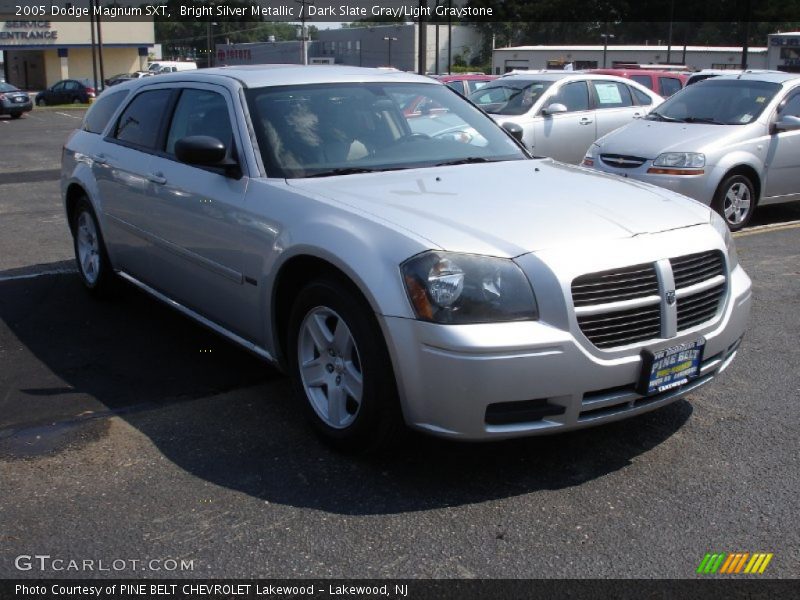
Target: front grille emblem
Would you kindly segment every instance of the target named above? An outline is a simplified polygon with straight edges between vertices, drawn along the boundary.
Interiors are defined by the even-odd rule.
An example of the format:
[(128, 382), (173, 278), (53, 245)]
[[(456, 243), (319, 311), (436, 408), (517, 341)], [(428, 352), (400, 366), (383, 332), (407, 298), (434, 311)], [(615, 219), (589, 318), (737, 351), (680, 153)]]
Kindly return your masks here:
[(670, 290), (666, 292), (666, 299), (667, 305), (672, 306), (676, 301), (676, 294), (675, 290)]

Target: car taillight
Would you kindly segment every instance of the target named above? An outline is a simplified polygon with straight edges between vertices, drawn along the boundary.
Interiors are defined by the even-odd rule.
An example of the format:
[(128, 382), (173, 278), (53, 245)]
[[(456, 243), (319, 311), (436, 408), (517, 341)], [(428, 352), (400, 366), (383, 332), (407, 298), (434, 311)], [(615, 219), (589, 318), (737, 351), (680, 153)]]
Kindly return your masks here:
[(87, 94), (88, 96), (93, 97), (95, 96), (96, 92), (94, 88), (86, 88)]

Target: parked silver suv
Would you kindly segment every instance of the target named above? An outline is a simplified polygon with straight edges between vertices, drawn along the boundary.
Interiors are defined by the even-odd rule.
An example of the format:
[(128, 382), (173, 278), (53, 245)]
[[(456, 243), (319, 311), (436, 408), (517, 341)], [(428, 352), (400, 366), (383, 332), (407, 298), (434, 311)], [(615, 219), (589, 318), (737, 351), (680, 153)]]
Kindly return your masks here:
[(675, 94), (643, 120), (631, 124), (600, 139), (589, 148), (583, 164), (599, 170), (641, 180), (679, 192), (710, 205), (724, 217), (732, 230), (740, 229), (749, 221), (757, 205), (762, 205), (800, 200), (800, 75), (784, 73), (748, 73), (737, 76), (719, 76), (696, 83)]
[[(62, 190), (82, 282), (98, 294), (120, 277), (249, 350), (286, 369), (314, 427), (331, 441), (364, 449), (387, 439), (399, 422), (439, 436), (476, 440), (564, 431), (623, 418), (670, 403), (711, 380), (731, 363), (743, 334), (750, 305), (750, 281), (740, 266), (726, 224), (706, 207), (672, 193), (632, 184), (547, 160), (532, 160), (520, 145), (481, 111), (433, 79), (404, 73), (352, 68), (271, 66), (223, 68), (145, 78), (109, 89), (89, 110), (82, 128), (69, 137), (63, 155)], [(435, 103), (436, 113), (405, 115), (402, 109), (412, 97)], [(436, 120), (447, 115), (446, 128), (411, 126), (420, 119)]]

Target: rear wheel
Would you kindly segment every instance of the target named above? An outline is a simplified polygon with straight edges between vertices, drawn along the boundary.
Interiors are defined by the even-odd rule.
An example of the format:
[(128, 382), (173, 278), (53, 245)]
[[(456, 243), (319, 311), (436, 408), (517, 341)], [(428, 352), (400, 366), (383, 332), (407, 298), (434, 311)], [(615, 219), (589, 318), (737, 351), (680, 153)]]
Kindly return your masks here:
[(289, 325), (287, 352), (290, 374), (296, 395), (302, 402), (306, 413), (315, 429), (328, 442), (340, 448), (363, 452), (373, 451), (387, 445), (401, 427), (402, 422), (392, 367), (381, 331), (368, 304), (347, 285), (334, 278), (323, 278), (312, 282), (300, 291), (292, 309)]
[(87, 290), (96, 295), (101, 296), (107, 295), (114, 289), (115, 277), (107, 253), (102, 235), (93, 209), (87, 198), (83, 197), (78, 201), (73, 220), (73, 238), (75, 255), (80, 278)]
[(38, 100), (37, 98), (36, 104), (41, 107), (47, 106), (47, 101), (43, 98), (39, 98)]
[(724, 180), (717, 189), (712, 206), (726, 221), (731, 231), (737, 231), (746, 225), (752, 216), (756, 206), (756, 198), (754, 186), (748, 177), (741, 175), (732, 175)]

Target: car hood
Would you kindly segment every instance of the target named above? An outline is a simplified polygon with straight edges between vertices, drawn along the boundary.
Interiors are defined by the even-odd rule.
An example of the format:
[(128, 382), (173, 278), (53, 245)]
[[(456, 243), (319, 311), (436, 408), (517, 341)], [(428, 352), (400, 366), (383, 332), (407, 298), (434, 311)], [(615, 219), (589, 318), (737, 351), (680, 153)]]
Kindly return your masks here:
[(620, 154), (654, 160), (662, 152), (706, 152), (710, 147), (732, 144), (748, 134), (745, 130), (751, 131), (749, 126), (737, 125), (722, 125), (691, 123), (680, 123), (645, 120), (637, 120), (608, 134), (597, 141), (602, 153)]
[(511, 257), (538, 250), (568, 245), (578, 240), (588, 242), (616, 239), (709, 223), (709, 211), (707, 207), (672, 192), (639, 182), (631, 181), (546, 159), (488, 163), (329, 177), (287, 180), (290, 185), (310, 195), (332, 200), (429, 241), (431, 245), (445, 250)]

